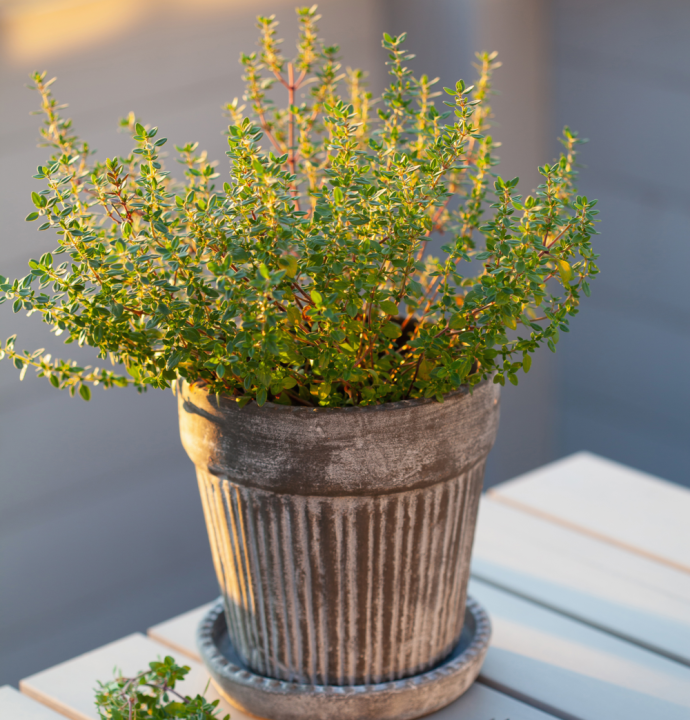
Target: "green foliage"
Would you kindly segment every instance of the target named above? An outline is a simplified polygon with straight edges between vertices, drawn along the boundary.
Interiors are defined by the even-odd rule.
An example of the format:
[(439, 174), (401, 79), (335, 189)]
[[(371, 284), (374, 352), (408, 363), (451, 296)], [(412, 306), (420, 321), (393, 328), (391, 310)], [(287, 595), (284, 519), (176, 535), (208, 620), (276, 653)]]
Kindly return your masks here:
[[(544, 180), (532, 196), (517, 195), (517, 180), (497, 177), (488, 101), (495, 54), (478, 54), (476, 85), (446, 88), (445, 108), (436, 108), (434, 80), (412, 75), (402, 36), (383, 35), (391, 81), (379, 100), (373, 100), (360, 70), (341, 71), (336, 49), (317, 38), (315, 8), (297, 10), (300, 30), (295, 60), (282, 56), (274, 19), (259, 17), (260, 51), (242, 56), (249, 118), (237, 98), (226, 107), (233, 121), (227, 131), (230, 165), (226, 181), (195, 143), (176, 148), (184, 168), (185, 182), (175, 182), (163, 165), (162, 148), (166, 140), (131, 116), (123, 122), (137, 144), (130, 155), (92, 163), (90, 148), (73, 134), (70, 121), (61, 118), (44, 73), (33, 76), (45, 117), (42, 138), (55, 152), (35, 176), (47, 187), (31, 196), (36, 209), (27, 218), (57, 232), (59, 248), (30, 263), (31, 273), (21, 280), (0, 279), (0, 289), (16, 310), (36, 312), (69, 342), (89, 345), (127, 370), (125, 375), (81, 368), (34, 353), (17, 354), (11, 341), (3, 350), (20, 367), (32, 365), (55, 385), (76, 390), (88, 383), (166, 388), (180, 377), (245, 402), (340, 406), (442, 396), (464, 383), (471, 386), (494, 374), (494, 382), (518, 384), (518, 371), (530, 369), (530, 354), (545, 342), (552, 351), (578, 309), (581, 291), (589, 295), (588, 279), (598, 272), (592, 247), (596, 202), (575, 194), (577, 134), (565, 128), (561, 158), (538, 169)], [(445, 240), (440, 258), (425, 252), (429, 239), (440, 236)], [(287, 94), (287, 107), (275, 105), (276, 89)]]
[[(101, 720), (168, 720), (174, 718), (192, 720), (215, 720), (219, 699), (209, 703), (200, 694), (193, 698), (181, 694), (175, 690), (176, 684), (184, 678), (191, 669), (187, 666), (178, 666), (172, 657), (166, 656), (163, 661), (149, 663), (149, 669), (131, 678), (119, 677), (106, 684), (99, 682), (96, 692), (96, 706)], [(226, 715), (224, 720), (228, 720), (230, 716)]]

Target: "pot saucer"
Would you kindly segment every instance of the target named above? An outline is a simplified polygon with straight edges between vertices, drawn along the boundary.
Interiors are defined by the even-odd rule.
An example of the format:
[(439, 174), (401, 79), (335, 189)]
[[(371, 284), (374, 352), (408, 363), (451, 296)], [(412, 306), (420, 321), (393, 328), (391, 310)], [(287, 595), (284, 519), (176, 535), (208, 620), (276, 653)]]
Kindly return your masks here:
[(468, 597), (466, 605), (464, 628), (458, 643), (448, 658), (431, 670), (399, 680), (377, 684), (348, 686), (298, 684), (261, 676), (248, 669), (240, 660), (228, 637), (222, 600), (218, 601), (202, 619), (197, 632), (197, 643), (202, 659), (218, 690), (231, 704), (253, 715), (271, 720), (372, 720), (412, 720), (441, 709), (455, 700), (467, 690), (478, 675), (488, 647), (491, 631), (488, 615), (480, 604)]

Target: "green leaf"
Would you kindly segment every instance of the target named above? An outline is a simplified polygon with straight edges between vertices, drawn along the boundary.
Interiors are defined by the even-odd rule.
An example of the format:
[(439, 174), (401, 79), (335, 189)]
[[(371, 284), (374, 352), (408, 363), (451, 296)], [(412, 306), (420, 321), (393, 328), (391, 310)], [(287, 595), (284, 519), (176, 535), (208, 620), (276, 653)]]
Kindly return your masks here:
[(430, 373), (433, 368), (433, 364), (429, 362), (424, 357), (418, 366), (418, 371), (417, 375), (419, 379), (426, 380), (430, 380)]
[(26, 216), (25, 221), (30, 222), (31, 222), (35, 220), (39, 217), (39, 213), (37, 212), (33, 212)]
[(569, 263), (565, 260), (558, 260), (558, 267), (560, 275), (564, 284), (568, 284), (571, 280), (573, 276), (573, 272), (571, 267)]
[(301, 314), (298, 308), (294, 305), (290, 305), (287, 309), (287, 314), (288, 322), (292, 325), (298, 325), (301, 320)]
[(449, 327), (454, 330), (459, 330), (464, 328), (467, 323), (466, 318), (462, 314), (456, 313), (451, 316), (449, 323)]
[(79, 393), (83, 400), (88, 401), (91, 399), (91, 392), (89, 387), (85, 384), (81, 384), (79, 388)]
[(532, 360), (531, 355), (526, 354), (523, 358), (522, 365), (523, 369), (525, 373), (528, 373), (531, 367)]
[(388, 315), (398, 315), (398, 306), (394, 301), (386, 300), (379, 303), (379, 307)]
[(391, 339), (395, 339), (399, 337), (402, 333), (402, 329), (400, 325), (392, 322), (387, 322), (382, 328), (382, 332), (384, 336)]
[(270, 275), (268, 269), (264, 263), (259, 264), (259, 271), (262, 276), (266, 279), (270, 279)]
[(310, 292), (311, 298), (315, 305), (319, 308), (323, 306), (323, 299), (320, 293), (317, 290), (313, 289)]
[(327, 400), (331, 392), (331, 383), (323, 382), (316, 386), (316, 388), (311, 392), (314, 394), (322, 401)]
[(290, 255), (279, 258), (278, 263), (281, 268), (285, 270), (287, 276), (291, 279), (295, 277), (298, 267), (297, 258), (291, 255)]

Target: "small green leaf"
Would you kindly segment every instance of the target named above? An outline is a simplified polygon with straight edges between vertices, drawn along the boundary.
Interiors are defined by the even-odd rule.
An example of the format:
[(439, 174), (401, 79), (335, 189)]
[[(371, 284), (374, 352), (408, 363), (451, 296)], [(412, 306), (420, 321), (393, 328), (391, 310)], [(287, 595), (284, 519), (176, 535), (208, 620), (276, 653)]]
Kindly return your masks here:
[(310, 292), (311, 298), (315, 305), (320, 308), (323, 304), (323, 299), (320, 293), (317, 290), (313, 289)]
[(33, 212), (26, 216), (25, 221), (30, 222), (31, 222), (35, 220), (39, 217), (39, 213), (37, 212)]
[(398, 315), (398, 306), (394, 301), (386, 300), (379, 303), (380, 308), (388, 315)]
[(316, 394), (320, 401), (326, 401), (331, 392), (331, 383), (324, 382), (319, 384), (312, 390), (312, 394)]
[(287, 314), (288, 322), (292, 325), (298, 325), (301, 320), (301, 315), (297, 307), (292, 305), (287, 308)]
[(464, 328), (467, 323), (466, 318), (462, 315), (457, 313), (451, 316), (449, 324), (450, 328), (454, 330), (459, 330)]
[(531, 355), (527, 354), (523, 357), (522, 366), (525, 373), (528, 373), (531, 367), (532, 360)]
[(294, 278), (296, 274), (298, 267), (297, 258), (291, 255), (290, 255), (279, 258), (278, 263), (281, 268), (285, 270), (286, 274), (289, 278)]
[(565, 260), (558, 260), (558, 264), (559, 272), (561, 276), (563, 283), (568, 284), (571, 280), (573, 276), (573, 272), (571, 267), (569, 263)]
[(425, 359), (421, 359), (423, 360), (419, 363), (417, 377), (423, 380), (430, 380), (430, 373), (434, 365)]
[(382, 332), (384, 336), (391, 339), (395, 339), (399, 337), (402, 333), (402, 329), (400, 325), (392, 322), (387, 322), (382, 328)]
[(465, 358), (459, 366), (456, 371), (457, 375), (459, 376), (461, 380), (464, 379), (469, 372), (472, 366), (472, 358)]
[(91, 398), (91, 393), (90, 389), (87, 384), (82, 384), (79, 389), (79, 393), (82, 398), (86, 401), (89, 401)]
[(262, 276), (266, 279), (270, 279), (270, 275), (268, 269), (264, 263), (259, 264), (259, 271)]

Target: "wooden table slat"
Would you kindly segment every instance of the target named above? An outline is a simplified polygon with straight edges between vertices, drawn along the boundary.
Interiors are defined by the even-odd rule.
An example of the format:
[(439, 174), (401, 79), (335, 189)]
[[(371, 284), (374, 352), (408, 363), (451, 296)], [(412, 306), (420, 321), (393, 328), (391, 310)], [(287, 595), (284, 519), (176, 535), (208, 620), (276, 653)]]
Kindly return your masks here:
[(472, 571), (474, 576), (543, 604), (690, 665), (690, 575), (631, 552), (485, 497), (481, 503), (473, 554)]
[[(429, 716), (427, 720), (503, 720), (508, 717), (512, 720), (548, 720), (555, 717), (539, 710), (482, 684), (475, 683), (463, 696), (449, 706)], [(199, 658), (195, 638), (197, 625), (211, 604), (210, 603), (153, 627), (147, 632), (158, 641), (186, 654), (189, 658)]]
[(204, 615), (215, 603), (211, 602), (149, 628), (147, 632), (149, 637), (171, 648), (180, 652), (197, 661), (202, 662), (197, 649), (195, 637), (196, 629)]
[[(690, 669), (632, 644), (478, 581), (471, 581), (470, 592), (488, 609), (494, 628), (494, 635), (481, 678), (492, 687), (551, 711), (558, 717), (574, 717), (583, 720), (609, 720), (613, 717), (624, 717), (628, 720), (648, 720), (652, 717), (662, 717), (666, 720), (686, 720), (690, 711)], [(195, 642), (196, 627), (205, 607), (155, 627), (156, 636), (162, 643), (166, 640), (190, 654), (196, 653)]]
[(492, 620), (493, 634), (490, 648), (480, 676), (493, 686), (547, 707), (558, 708), (566, 716), (584, 720), (610, 720), (615, 717), (630, 720), (647, 720), (659, 718), (666, 720), (686, 720), (690, 715), (690, 668), (511, 594), (473, 579), (470, 583), (470, 594), (486, 607)]
[[(133, 675), (146, 667), (150, 661), (169, 654), (192, 668), (185, 682), (179, 686), (181, 692), (191, 695), (204, 692), (208, 682), (208, 676), (202, 665), (174, 650), (139, 634), (134, 634), (21, 681), (22, 692), (57, 710), (72, 720), (97, 720), (98, 715), (93, 704), (94, 688), (99, 680), (103, 681), (112, 677), (115, 666), (125, 675)], [(553, 720), (553, 716), (544, 713), (488, 687), (476, 684), (461, 698), (450, 706), (430, 716), (430, 720), (499, 720), (508, 717), (512, 720)], [(230, 713), (232, 720), (257, 720), (221, 698), (220, 714)], [(192, 646), (196, 623), (188, 612), (185, 623), (191, 629)], [(220, 696), (211, 684), (205, 696), (212, 701)], [(174, 639), (179, 642), (179, 627)], [(42, 716), (34, 720), (45, 720)]]
[(490, 497), (603, 540), (679, 570), (690, 573), (690, 492), (682, 487), (583, 451), (492, 488), (489, 492)]
[(64, 716), (57, 713), (44, 705), (39, 703), (23, 694), (13, 687), (8, 685), (0, 687), (0, 720), (64, 720)]
[[(107, 681), (113, 678), (115, 668), (125, 676), (133, 676), (147, 668), (149, 662), (170, 655), (179, 663), (191, 666), (191, 671), (178, 688), (182, 693), (193, 696), (203, 693), (207, 685), (209, 677), (202, 665), (138, 632), (24, 679), (20, 683), (20, 688), (23, 693), (56, 710), (72, 720), (99, 720), (94, 703), (94, 689), (99, 681)], [(249, 715), (229, 705), (225, 700), (221, 699), (220, 708), (221, 719), (227, 713), (232, 713), (232, 720), (252, 720)], [(219, 697), (212, 685), (205, 696), (212, 701)]]

